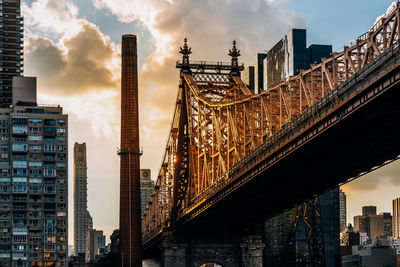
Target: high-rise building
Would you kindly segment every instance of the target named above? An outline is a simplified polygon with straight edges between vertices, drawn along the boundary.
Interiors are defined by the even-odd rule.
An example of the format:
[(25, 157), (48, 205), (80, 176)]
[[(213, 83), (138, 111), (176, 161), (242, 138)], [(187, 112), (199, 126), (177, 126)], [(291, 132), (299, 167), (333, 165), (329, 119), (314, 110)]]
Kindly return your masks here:
[(0, 108), (8, 108), (12, 103), (12, 82), (14, 76), (21, 76), (23, 73), (23, 19), (21, 15), (20, 4), (20, 0), (4, 0), (0, 2), (1, 14), (2, 12), (0, 23), (1, 30), (0, 47), (1, 45), (0, 54), (0, 60), (1, 64), (0, 73)]
[(354, 230), (357, 232), (364, 233), (368, 233), (367, 226), (366, 216), (360, 215), (356, 215), (358, 216), (354, 216), (353, 220), (355, 221), (353, 222)]
[[(41, 106), (36, 104), (36, 99), (25, 98), (22, 102), (15, 99), (17, 104), (9, 108), (0, 108), (0, 209), (1, 213), (0, 222), (0, 266), (4, 267), (25, 266), (67, 266), (68, 240), (68, 212), (67, 208), (68, 198), (68, 119), (61, 106)], [(21, 88), (13, 88), (15, 95), (19, 95), (20, 91), (31, 91), (28, 95), (35, 96), (36, 86), (26, 87), (22, 85), (32, 85), (33, 78), (19, 77), (13, 77), (21, 82)], [(3, 7), (9, 1), (1, 1)]]
[(87, 168), (86, 147), (85, 143), (81, 144), (75, 143), (74, 146), (74, 168), (73, 166), (74, 174), (74, 255), (77, 256), (81, 253), (87, 253), (88, 224), (87, 219)]
[(345, 193), (341, 190), (339, 192), (339, 197), (340, 215), (340, 228), (341, 230), (345, 228), (347, 226), (347, 222), (346, 211), (347, 213), (346, 204), (346, 197)]
[(245, 68), (243, 72), (241, 72), (241, 77), (243, 81), (252, 92), (257, 93), (255, 90), (255, 71), (254, 66), (247, 66), (249, 67)]
[(400, 198), (397, 198), (392, 200), (392, 207), (393, 211), (392, 216), (393, 214), (392, 221), (392, 227), (393, 237), (397, 238), (400, 237)]
[(154, 182), (151, 178), (151, 170), (149, 169), (141, 169), (140, 172), (140, 184), (141, 204), (141, 213), (143, 214), (151, 195), (153, 193), (154, 187)]
[(363, 206), (362, 209), (362, 215), (375, 215), (377, 214), (376, 210), (376, 206)]
[(90, 256), (90, 260), (92, 263), (95, 259), (96, 255), (99, 255), (105, 252), (106, 244), (105, 245), (106, 242), (105, 235), (103, 235), (103, 231), (94, 229), (93, 228), (90, 232), (90, 242), (89, 246)]
[(390, 212), (382, 212), (384, 213), (379, 213), (380, 216), (383, 216), (383, 220), (384, 236), (387, 237), (391, 237), (393, 235), (392, 226), (392, 216)]
[(138, 266), (142, 266), (141, 253), (141, 224), (140, 201), (140, 167), (139, 128), (138, 89), (137, 66), (137, 41), (135, 35), (122, 35), (122, 44), (121, 81), (121, 144), (119, 152), (120, 158), (120, 239), (121, 260), (123, 267)]
[(265, 82), (264, 75), (265, 70), (264, 61), (266, 59), (267, 55), (266, 53), (258, 53), (257, 56), (257, 64), (255, 72), (255, 84), (256, 88), (255, 89), (255, 93), (259, 93), (265, 89), (264, 86)]
[(310, 68), (310, 64), (316, 64), (321, 62), (321, 58), (329, 58), (332, 51), (332, 45), (310, 45), (307, 49), (306, 44), (306, 29), (293, 29), (287, 34), (267, 52), (264, 66), (267, 69), (264, 76), (265, 82), (264, 90), (274, 86), (283, 81), (287, 81), (290, 77), (298, 74), (301, 69), (306, 70)]
[(86, 248), (87, 246), (86, 255), (86, 262), (90, 262), (90, 246), (91, 242), (90, 238), (90, 234), (93, 229), (93, 220), (92, 216), (91, 216), (89, 211), (87, 211), (87, 243)]
[[(311, 254), (308, 250), (308, 244), (306, 230), (308, 229), (301, 220), (300, 220), (295, 233), (295, 243), (296, 241), (295, 251), (286, 251), (289, 237), (289, 231), (293, 210), (289, 210), (266, 221), (265, 226), (265, 235), (266, 245), (265, 252), (267, 264), (273, 266), (281, 266), (282, 263), (278, 262), (280, 257), (284, 254), (288, 257), (293, 257), (294, 259), (296, 255), (300, 255)], [(340, 254), (340, 243), (339, 234), (340, 230), (339, 213), (339, 189), (335, 188), (319, 197), (321, 220), (322, 238), (325, 248), (326, 266), (331, 267), (338, 266)]]

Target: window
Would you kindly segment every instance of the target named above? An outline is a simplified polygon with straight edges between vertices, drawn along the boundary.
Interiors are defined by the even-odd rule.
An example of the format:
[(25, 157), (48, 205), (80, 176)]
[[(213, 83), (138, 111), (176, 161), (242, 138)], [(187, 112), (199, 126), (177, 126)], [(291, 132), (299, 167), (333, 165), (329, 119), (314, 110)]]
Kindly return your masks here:
[(58, 120), (58, 124), (61, 126), (65, 125), (66, 121), (64, 120)]
[(0, 141), (4, 141), (9, 140), (9, 137), (1, 136), (0, 137)]
[(45, 119), (44, 121), (44, 125), (50, 126), (55, 125), (55, 120), (53, 119)]
[(55, 127), (44, 127), (44, 134), (47, 135), (55, 135), (56, 131)]
[(40, 145), (30, 145), (29, 148), (29, 150), (42, 150), (42, 146)]
[(66, 149), (66, 147), (61, 145), (59, 145), (58, 148), (59, 151), (65, 151)]
[(35, 124), (42, 123), (42, 119), (36, 118), (30, 118), (29, 121), (29, 123), (34, 123)]
[(36, 186), (30, 186), (29, 189), (31, 191), (40, 191), (38, 192), (42, 191), (42, 186), (38, 186), (34, 185)]
[(12, 123), (16, 125), (26, 125), (28, 121), (27, 117), (18, 116), (14, 116), (13, 118), (12, 116)]
[(45, 144), (44, 147), (44, 152), (56, 152), (56, 145), (52, 144)]
[(28, 139), (31, 141), (42, 141), (42, 136), (28, 136)]
[(58, 128), (57, 131), (57, 133), (66, 133), (66, 129), (64, 128)]
[(29, 164), (29, 167), (41, 167), (42, 166), (42, 162), (32, 162), (30, 160)]
[(66, 167), (66, 163), (64, 162), (57, 162), (57, 167)]
[(16, 185), (25, 185), (27, 182), (27, 178), (18, 177), (14, 177), (13, 180), (13, 184)]
[(37, 133), (41, 132), (42, 128), (41, 130), (41, 127), (30, 127), (29, 130), (30, 132)]
[(12, 146), (12, 151), (21, 152), (26, 152), (28, 147), (27, 144), (13, 143)]
[(42, 183), (42, 178), (29, 178), (29, 183)]
[(16, 168), (26, 168), (27, 166), (27, 161), (13, 161), (13, 167)]
[(14, 185), (13, 188), (13, 193), (27, 193), (27, 186), (25, 185)]
[(26, 177), (27, 175), (27, 173), (26, 168), (14, 168), (13, 171), (13, 176)]
[(13, 133), (18, 134), (26, 134), (27, 132), (27, 126), (25, 125), (13, 125), (12, 130), (13, 128)]
[(44, 169), (44, 177), (55, 177), (56, 175), (56, 170), (54, 169)]
[(10, 182), (10, 178), (0, 178), (0, 182)]

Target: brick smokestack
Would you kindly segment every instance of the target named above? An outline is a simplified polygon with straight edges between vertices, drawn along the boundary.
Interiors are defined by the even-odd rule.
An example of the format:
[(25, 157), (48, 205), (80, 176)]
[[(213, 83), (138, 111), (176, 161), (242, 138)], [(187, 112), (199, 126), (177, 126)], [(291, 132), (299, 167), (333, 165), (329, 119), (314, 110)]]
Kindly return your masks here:
[(142, 267), (141, 252), (141, 223), (140, 200), (140, 170), (139, 129), (138, 98), (137, 50), (137, 39), (135, 35), (122, 35), (122, 42), (121, 101), (121, 141), (119, 153), (120, 157), (120, 241), (121, 261), (124, 267)]

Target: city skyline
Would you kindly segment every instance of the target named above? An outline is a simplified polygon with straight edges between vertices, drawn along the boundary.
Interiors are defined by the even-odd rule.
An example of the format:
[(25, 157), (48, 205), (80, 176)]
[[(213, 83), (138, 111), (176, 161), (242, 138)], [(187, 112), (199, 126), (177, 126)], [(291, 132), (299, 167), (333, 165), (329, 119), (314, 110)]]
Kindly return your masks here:
[[(120, 36), (124, 33), (137, 33), (139, 37), (139, 48), (140, 83), (141, 143), (144, 153), (141, 163), (142, 168), (152, 168), (153, 178), (157, 175), (172, 114), (173, 102), (177, 92), (178, 74), (174, 67), (175, 59), (179, 59), (178, 48), (184, 36), (188, 36), (194, 59), (228, 60), (227, 51), (232, 40), (236, 39), (243, 56), (239, 59), (247, 65), (254, 65), (257, 53), (269, 48), (293, 27), (308, 27), (308, 43), (320, 43), (333, 44), (334, 51), (356, 38), (371, 27), (376, 17), (386, 10), (392, 1), (382, 1), (378, 4), (371, 1), (363, 1), (363, 7), (369, 7), (368, 13), (359, 18), (343, 15), (350, 27), (338, 38), (343, 28), (337, 29), (329, 34), (320, 32), (314, 21), (319, 17), (305, 11), (303, 6), (299, 6), (300, 1), (266, 2), (250, 3), (248, 7), (237, 1), (227, 4), (227, 15), (218, 17), (215, 10), (211, 20), (225, 25), (204, 37), (215, 41), (206, 44), (200, 37), (202, 32), (194, 27), (195, 21), (208, 25), (202, 17), (191, 17), (181, 11), (168, 15), (172, 4), (190, 13), (189, 5), (182, 2), (150, 1), (145, 6), (133, 1), (124, 9), (124, 1), (90, 1), (84, 4), (77, 1), (42, 1), (24, 1), (23, 11), (26, 27), (26, 44), (25, 75), (38, 76), (39, 103), (61, 103), (70, 115), (70, 142), (88, 142), (88, 175), (91, 179), (89, 183), (89, 208), (94, 218), (95, 227), (104, 229), (108, 239), (113, 229), (118, 228), (118, 191), (119, 161), (116, 151), (119, 143), (114, 136), (119, 136), (119, 52)], [(400, 184), (394, 175), (398, 167), (393, 164), (348, 185), (343, 188), (348, 197), (348, 223), (362, 205), (378, 205), (378, 212), (391, 210), (391, 200), (399, 195), (390, 186)], [(240, 8), (254, 13), (254, 21), (241, 25), (245, 11), (239, 12)], [(196, 4), (200, 13), (209, 8), (213, 11), (219, 4)], [(371, 189), (379, 186), (378, 197), (370, 199)], [(84, 66), (93, 71), (84, 80), (82, 73)], [(259, 29), (261, 24), (277, 26), (270, 29)], [(323, 21), (319, 23), (332, 30), (333, 26)], [(258, 5), (261, 11), (252, 11), (252, 7)], [(178, 22), (178, 18), (185, 18), (182, 26)], [(379, 184), (377, 179), (388, 176)], [(70, 204), (73, 199), (70, 186)], [(233, 25), (226, 25), (228, 21), (234, 21)], [(105, 208), (110, 214), (103, 214)], [(243, 30), (255, 29), (248, 33)], [(310, 7), (313, 3), (303, 4)], [(156, 80), (151, 80), (158, 73)]]

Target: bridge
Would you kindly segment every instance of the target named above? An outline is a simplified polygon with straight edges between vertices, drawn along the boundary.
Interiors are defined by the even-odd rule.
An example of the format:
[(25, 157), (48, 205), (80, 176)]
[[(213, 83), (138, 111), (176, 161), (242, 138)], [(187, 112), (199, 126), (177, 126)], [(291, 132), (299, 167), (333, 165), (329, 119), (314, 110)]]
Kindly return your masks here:
[(239, 77), (244, 66), (238, 63), (240, 53), (235, 43), (229, 52), (231, 63), (198, 61), (193, 63), (188, 58), (192, 52), (186, 41), (180, 51), (183, 57), (176, 65), (180, 70), (180, 81), (171, 128), (154, 191), (142, 217), (143, 252), (145, 257), (159, 258), (164, 266), (199, 266), (207, 262), (217, 262), (224, 266), (263, 266), (262, 251), (264, 243), (257, 225), (264, 220), (375, 169), (397, 159), (400, 152), (400, 45), (400, 4), (396, 3), (369, 31), (359, 37), (340, 52), (335, 52), (328, 58), (282, 83), (258, 94), (251, 92)]

